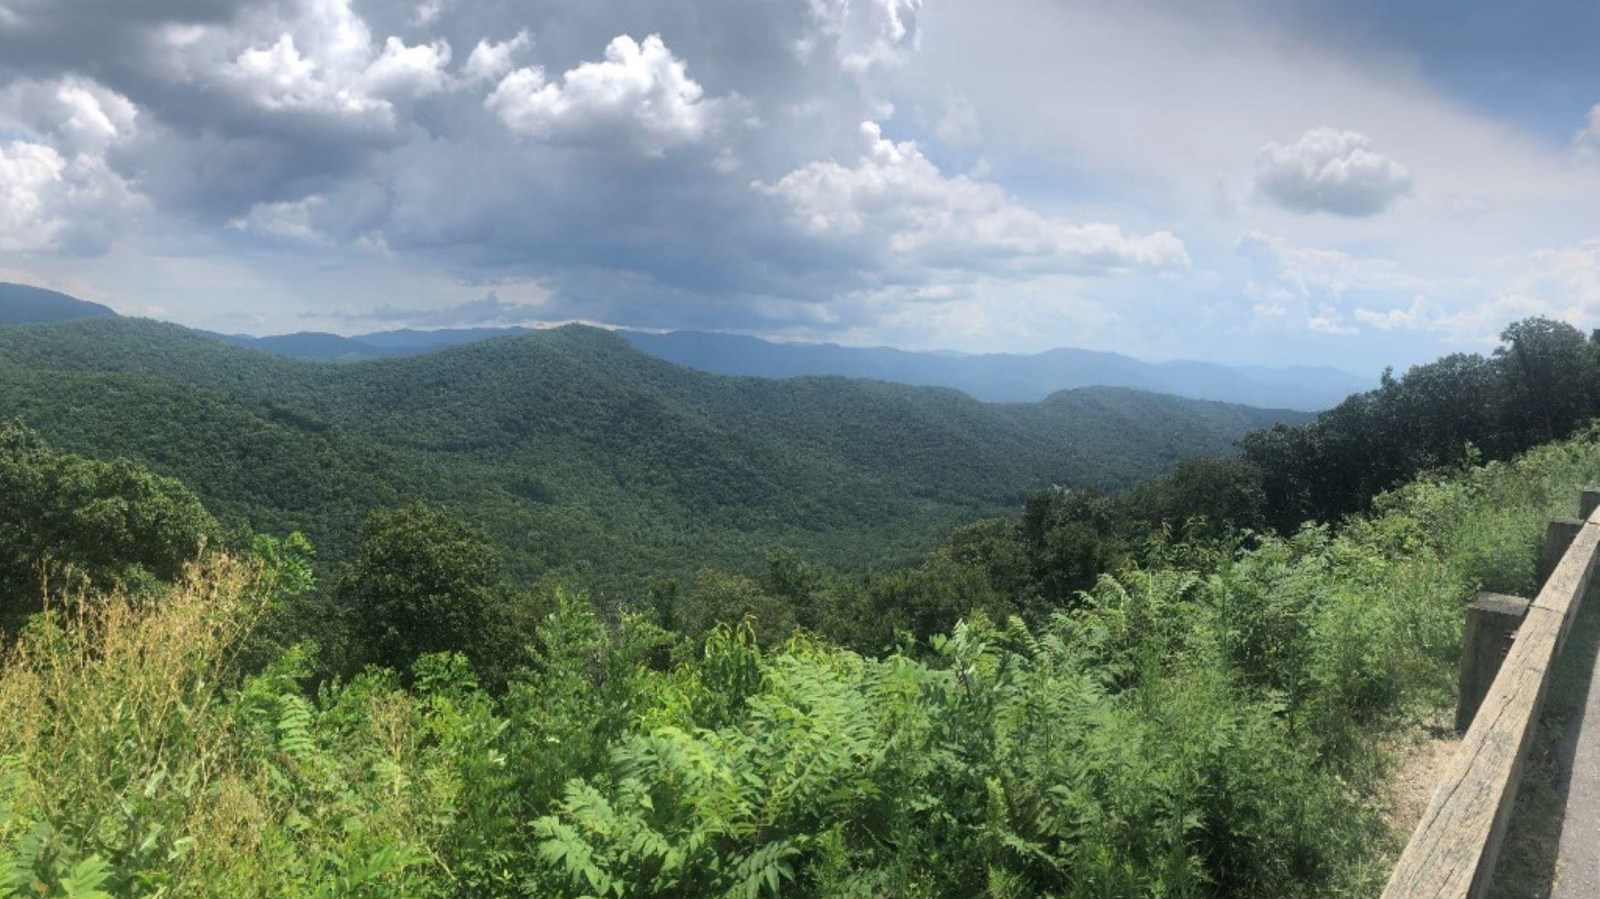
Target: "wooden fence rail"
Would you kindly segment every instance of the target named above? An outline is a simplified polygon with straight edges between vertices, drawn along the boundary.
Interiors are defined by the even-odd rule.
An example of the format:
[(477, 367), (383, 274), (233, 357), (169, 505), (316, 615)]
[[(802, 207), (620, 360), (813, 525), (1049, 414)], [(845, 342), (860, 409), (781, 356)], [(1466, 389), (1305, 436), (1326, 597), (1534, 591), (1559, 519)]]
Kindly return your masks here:
[(1516, 792), (1522, 767), (1536, 726), (1552, 669), (1586, 592), (1600, 543), (1600, 491), (1585, 490), (1581, 503), (1584, 519), (1550, 531), (1546, 548), (1547, 566), (1554, 563), (1541, 590), (1528, 606), (1513, 641), (1474, 715), (1453, 760), (1391, 876), (1383, 895), (1384, 899), (1476, 899), (1487, 893)]

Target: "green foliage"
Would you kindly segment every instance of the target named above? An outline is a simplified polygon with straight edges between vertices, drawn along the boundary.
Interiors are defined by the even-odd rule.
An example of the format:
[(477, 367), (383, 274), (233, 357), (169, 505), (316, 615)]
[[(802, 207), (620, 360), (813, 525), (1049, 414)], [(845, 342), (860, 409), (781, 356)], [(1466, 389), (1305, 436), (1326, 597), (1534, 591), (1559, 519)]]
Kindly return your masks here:
[[(422, 653), (402, 678), (379, 668), (305, 692), (309, 647), (278, 648), (258, 671), (243, 670), (251, 630), (310, 586), (303, 540), (260, 541), (250, 563), (213, 559), (149, 603), (99, 603), (35, 618), (0, 670), (0, 895), (823, 896), (1303, 897), (1371, 894), (1394, 844), (1373, 809), (1383, 763), (1375, 748), (1393, 724), (1450, 698), (1462, 605), (1480, 584), (1517, 590), (1526, 581), (1541, 522), (1600, 472), (1600, 432), (1507, 462), (1421, 480), (1375, 500), (1376, 515), (1233, 548), (1173, 543), (1124, 564), (1033, 624), (975, 613), (922, 640), (864, 654), (795, 629), (785, 638), (758, 632), (758, 618), (712, 626), (694, 641), (661, 630), (650, 615), (609, 616), (584, 597), (557, 588), (530, 604), (525, 663), (494, 693), (461, 653)], [(1029, 583), (1010, 554), (1021, 526), (993, 522), (970, 528), (881, 596), (883, 609), (940, 621), (965, 598), (1021, 607), (1000, 585)], [(400, 547), (440, 545), (458, 575), (436, 582), (465, 591), (490, 571), (478, 537), (428, 509), (383, 515), (372, 531)], [(759, 578), (733, 582), (733, 596), (818, 600), (834, 615), (873, 594), (780, 553)]]
[(490, 630), (490, 619), (506, 601), (500, 586), (499, 559), (483, 533), (439, 510), (425, 505), (413, 505), (394, 510), (376, 510), (367, 520), (352, 558), (340, 569), (333, 595), (352, 624), (353, 635), (368, 662), (404, 672), (422, 654), (441, 652), (480, 653)]
[(35, 433), (15, 422), (0, 422), (0, 557), (0, 631), (16, 628), (25, 615), (40, 608), (43, 583), (75, 589), (131, 589), (174, 579), (208, 542), (216, 542), (219, 527), (191, 492), (175, 480), (160, 477), (129, 461), (101, 462), (51, 450)]
[[(199, 551), (216, 527), (180, 487), (134, 466), (55, 454), (17, 426), (0, 431), (0, 474), (30, 512), (1, 520), (0, 543), (21, 572), (47, 557), (69, 561), (110, 595), (66, 583), (18, 634), (0, 666), (0, 896), (820, 896), (1303, 897), (1372, 894), (1394, 843), (1374, 810), (1386, 731), (1451, 698), (1463, 605), (1476, 589), (1528, 590), (1542, 524), (1600, 474), (1600, 429), (1505, 460), (1437, 469), (1385, 494), (1372, 491), (1426, 462), (1480, 417), (1417, 437), (1400, 462), (1361, 460), (1401, 439), (1397, 411), (1457, 377), (1502, 388), (1515, 365), (1529, 418), (1482, 443), (1491, 458), (1545, 430), (1571, 429), (1583, 408), (1531, 402), (1562, 378), (1575, 344), (1557, 325), (1508, 330), (1506, 353), (1394, 379), (1303, 432), (1274, 432), (1255, 441), (1266, 457), (1185, 463), (1168, 479), (1119, 496), (1073, 486), (1035, 494), (1017, 516), (967, 524), (914, 567), (840, 574), (783, 550), (741, 573), (660, 568), (647, 593), (588, 594), (557, 585), (586, 578), (575, 562), (530, 590), (508, 588), (495, 533), (426, 502), (378, 509), (344, 546), (330, 592), (319, 589), (308, 539), (252, 537), (247, 560)], [(612, 524), (645, 522), (666, 508), (715, 524), (674, 536), (673, 552), (717, 554), (694, 540), (743, 529), (745, 551), (789, 527), (857, 528), (919, 510), (981, 512), (990, 468), (953, 487), (951, 460), (928, 446), (1035, 412), (976, 412), (942, 394), (815, 380), (779, 389), (687, 375), (611, 352), (605, 338), (573, 330), (530, 356), (527, 341), (502, 341), (457, 357), (321, 371), (194, 347), (205, 394), (271, 446), (314, 433), (331, 460), (357, 444), (445, 479), (444, 458), (518, 486), (481, 512), (521, 528), (520, 503), (548, 506), (605, 463), (620, 473), (589, 495)], [(125, 377), (165, 365), (137, 340), (98, 356), (107, 388), (160, 397)], [(1289, 492), (1314, 509), (1354, 502), (1369, 513), (1277, 533), (1239, 529), (1277, 518)], [(574, 396), (561, 377), (608, 367), (624, 369), (598, 396)], [(886, 481), (838, 480), (782, 498), (793, 481), (859, 467)], [(261, 374), (288, 398), (268, 413), (243, 401)], [(339, 425), (322, 425), (295, 396), (320, 390)], [(1293, 453), (1311, 444), (1333, 468), (1317, 474)], [(897, 489), (912, 498), (885, 513), (864, 506)], [(415, 400), (437, 426), (421, 431), (400, 407)], [(165, 346), (171, 330), (118, 332)], [(879, 414), (900, 433), (866, 427)], [(663, 547), (647, 532), (628, 545)]]
[(1472, 459), (1473, 448), (1488, 459), (1506, 459), (1533, 446), (1568, 435), (1600, 410), (1600, 346), (1566, 323), (1532, 317), (1506, 327), (1492, 359), (1460, 353), (1414, 368), (1398, 379), (1386, 373), (1379, 389), (1355, 395), (1306, 426), (1281, 425), (1247, 435), (1242, 443), (1245, 459), (1261, 470), (1267, 501), (1267, 522), (1284, 533), (1307, 521), (1331, 521), (1364, 509), (1373, 496), (1434, 468), (1457, 466)]

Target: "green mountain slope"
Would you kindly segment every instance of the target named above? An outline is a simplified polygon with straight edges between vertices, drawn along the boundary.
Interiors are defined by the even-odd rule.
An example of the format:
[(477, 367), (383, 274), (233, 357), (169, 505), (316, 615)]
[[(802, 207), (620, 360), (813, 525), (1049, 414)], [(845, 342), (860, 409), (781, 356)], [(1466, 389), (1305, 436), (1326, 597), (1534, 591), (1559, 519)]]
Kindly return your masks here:
[(269, 530), (304, 529), (337, 555), (368, 508), (419, 496), (448, 504), (495, 534), (522, 575), (564, 564), (611, 577), (713, 564), (739, 565), (767, 545), (792, 544), (847, 566), (897, 559), (924, 548), (954, 523), (1012, 507), (1025, 492), (1054, 484), (1115, 489), (1164, 471), (1185, 455), (1227, 451), (1244, 430), (1303, 416), (1110, 388), (1065, 391), (1037, 404), (985, 404), (952, 390), (833, 378), (775, 380), (713, 376), (655, 359), (605, 330), (571, 327), (485, 341), (420, 357), (337, 364), (289, 359), (236, 347), (176, 326), (128, 318), (0, 328), (0, 416), (20, 416), (62, 448), (101, 456), (128, 454), (192, 485), (223, 520)]

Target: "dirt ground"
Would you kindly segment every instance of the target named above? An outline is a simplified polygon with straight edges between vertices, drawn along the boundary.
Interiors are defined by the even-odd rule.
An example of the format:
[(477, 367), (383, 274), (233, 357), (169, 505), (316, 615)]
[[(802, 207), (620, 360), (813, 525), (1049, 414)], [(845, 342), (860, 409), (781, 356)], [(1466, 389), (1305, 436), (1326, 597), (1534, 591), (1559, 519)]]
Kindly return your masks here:
[(1385, 819), (1396, 834), (1409, 834), (1416, 827), (1428, 805), (1443, 773), (1460, 743), (1460, 739), (1444, 718), (1425, 722), (1397, 736), (1386, 752), (1395, 761), (1385, 793), (1386, 803), (1384, 810)]

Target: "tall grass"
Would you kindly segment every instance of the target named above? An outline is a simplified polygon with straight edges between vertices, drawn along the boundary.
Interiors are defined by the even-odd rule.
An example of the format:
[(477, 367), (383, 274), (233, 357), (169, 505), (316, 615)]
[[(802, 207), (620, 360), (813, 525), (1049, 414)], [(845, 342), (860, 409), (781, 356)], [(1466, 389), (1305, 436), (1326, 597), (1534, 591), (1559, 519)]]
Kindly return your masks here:
[(460, 657), (424, 657), (406, 689), (387, 671), (306, 691), (304, 648), (278, 653), (262, 672), (238, 670), (260, 648), (247, 639), (281, 590), (275, 564), (213, 556), (164, 592), (137, 599), (59, 598), (18, 637), (0, 668), (0, 896), (762, 896), (1361, 896), (1375, 893), (1399, 836), (1387, 833), (1373, 798), (1383, 779), (1382, 736), (1451, 701), (1463, 606), (1477, 588), (1528, 592), (1545, 520), (1572, 511), (1580, 486), (1600, 477), (1600, 446), (1593, 432), (1514, 460), (1426, 478), (1380, 499), (1373, 516), (1231, 550), (1204, 545), (1162, 547), (1150, 564), (1105, 577), (1077, 608), (1034, 630), (977, 616), (949, 634), (883, 658), (864, 657), (801, 634), (770, 650), (736, 626), (691, 645), (632, 617), (615, 624), (576, 597), (556, 596), (537, 630), (527, 672), (500, 697), (483, 692)]

